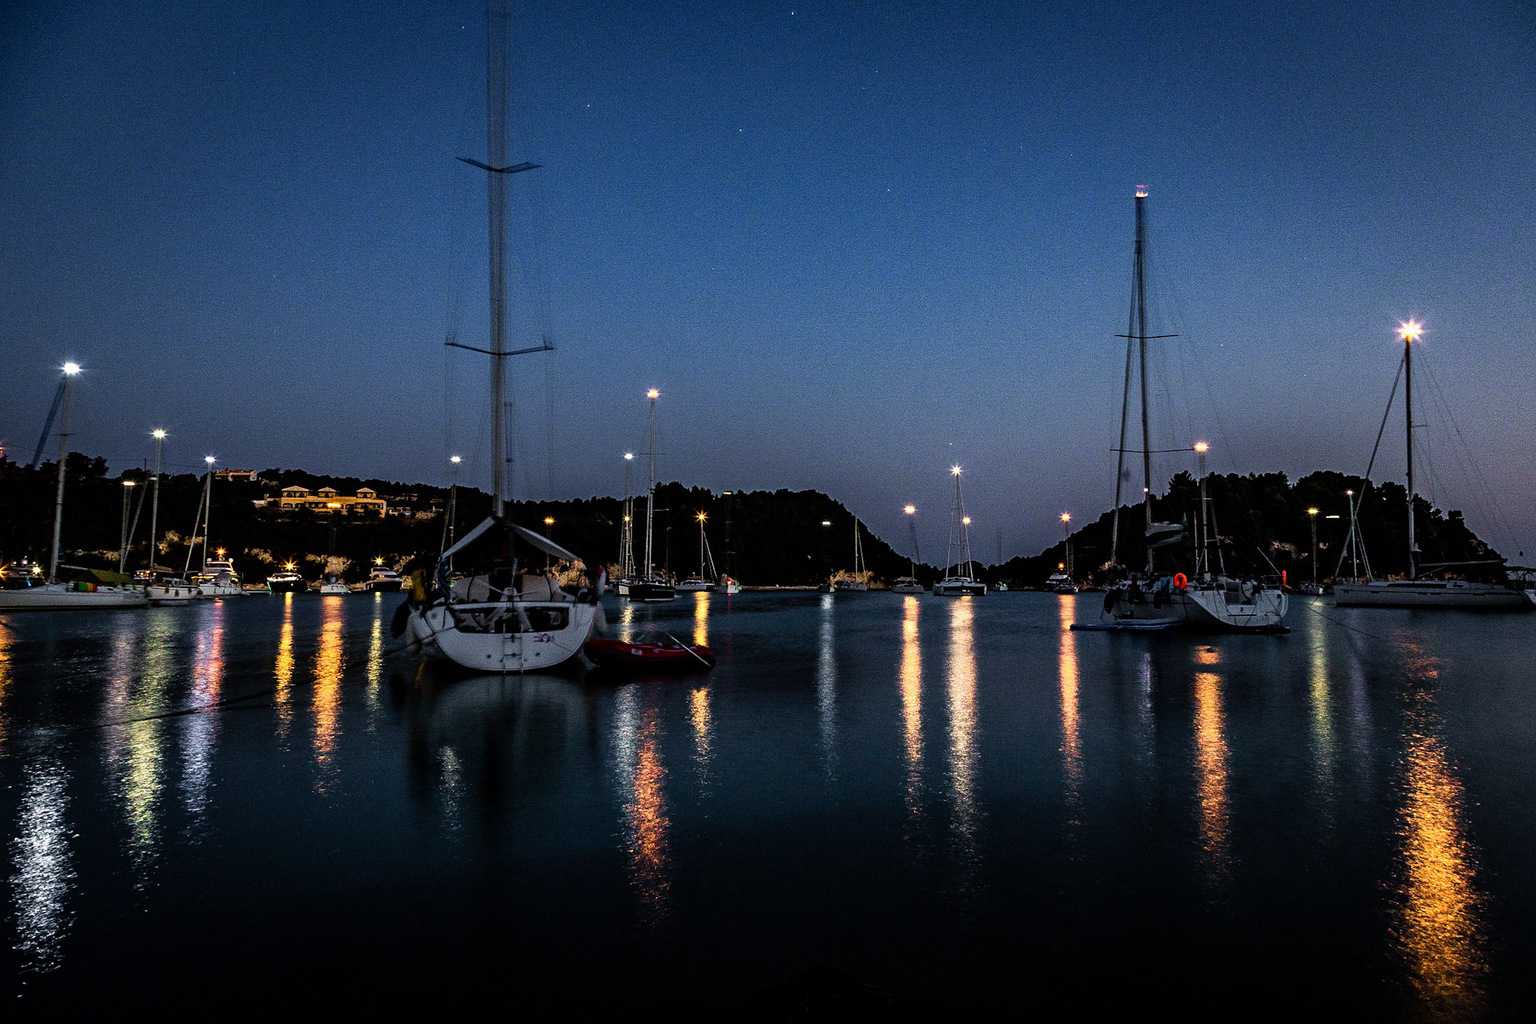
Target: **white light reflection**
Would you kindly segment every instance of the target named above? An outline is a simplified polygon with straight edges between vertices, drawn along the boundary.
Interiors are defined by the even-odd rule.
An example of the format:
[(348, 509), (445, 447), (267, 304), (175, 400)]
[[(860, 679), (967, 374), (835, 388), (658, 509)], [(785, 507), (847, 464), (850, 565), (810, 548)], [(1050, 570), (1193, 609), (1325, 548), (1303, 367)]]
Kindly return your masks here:
[(837, 672), (834, 594), (821, 595), (817, 655), (817, 693), (818, 719), (824, 771), (829, 782), (837, 780), (836, 720), (837, 708)]
[(11, 843), (12, 874), (8, 880), (15, 919), (12, 946), (25, 969), (42, 974), (55, 969), (62, 964), (62, 947), (75, 918), (70, 904), (76, 883), (67, 817), (67, 772), (55, 758), (45, 756), (28, 763), (22, 770), (21, 793), (14, 836)]
[(978, 861), (979, 812), (975, 788), (978, 718), (976, 706), (976, 669), (974, 645), (974, 604), (972, 598), (960, 598), (950, 604), (947, 697), (949, 724), (949, 778), (952, 802), (951, 834), (962, 870), (960, 880), (961, 890), (968, 890)]
[(922, 660), (919, 625), (921, 602), (916, 596), (908, 595), (903, 598), (902, 643), (899, 680), (903, 725), (905, 776), (905, 801), (910, 835), (915, 835), (915, 827), (921, 821), (923, 802), (922, 672)]
[(202, 709), (183, 717), (181, 794), (193, 835), (201, 827), (208, 804), (213, 756), (220, 718), (215, 706), (221, 698), (224, 664), (224, 629), (225, 601), (204, 602), (194, 654), (192, 705)]
[(374, 733), (377, 727), (377, 719), (381, 704), (381, 684), (384, 661), (384, 625), (382, 592), (374, 591), (373, 614), (370, 627), (368, 653), (366, 667), (366, 684), (367, 732)]

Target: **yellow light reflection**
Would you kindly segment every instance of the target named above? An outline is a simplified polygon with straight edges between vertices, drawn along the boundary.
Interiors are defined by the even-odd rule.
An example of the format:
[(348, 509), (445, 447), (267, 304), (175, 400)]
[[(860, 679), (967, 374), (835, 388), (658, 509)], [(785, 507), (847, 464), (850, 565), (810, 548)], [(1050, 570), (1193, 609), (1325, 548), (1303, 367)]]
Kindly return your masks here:
[(922, 661), (919, 625), (921, 602), (912, 594), (903, 598), (902, 645), (899, 678), (904, 738), (904, 754), (906, 769), (905, 802), (909, 818), (914, 820), (920, 816), (922, 805), (923, 740), (922, 733)]
[(291, 592), (284, 592), (283, 597), (283, 614), (278, 641), (274, 669), (275, 692), (274, 701), (280, 735), (286, 735), (292, 722), (293, 712), (290, 696), (291, 685), (295, 668), (293, 610), (295, 595)]
[(1070, 628), (1075, 618), (1075, 602), (1063, 595), (1058, 598), (1059, 643), (1058, 648), (1058, 673), (1065, 797), (1070, 825), (1081, 825), (1081, 789), (1083, 768), (1079, 724), (1079, 665), (1075, 634)]
[[(121, 728), (127, 751), (126, 763), (119, 775), (120, 796), (132, 835), (131, 852), (136, 871), (135, 886), (141, 890), (148, 885), (147, 874), (156, 857), (158, 841), (159, 805), (162, 788), (162, 719), (146, 717), (128, 720)], [(140, 683), (128, 714), (151, 714), (163, 710), (163, 695), (173, 676), (175, 634), (164, 617), (150, 623), (146, 632)]]
[(694, 623), (693, 640), (694, 645), (707, 645), (709, 632), (710, 593), (700, 591), (694, 593), (694, 604), (693, 619)]
[(13, 643), (10, 631), (4, 624), (0, 624), (0, 756), (5, 753), (7, 734), (7, 720), (5, 707), (7, 694), (10, 687), (12, 674), (10, 649)]
[(951, 829), (961, 863), (968, 870), (973, 868), (977, 853), (978, 811), (975, 789), (976, 747), (978, 726), (976, 704), (976, 669), (974, 647), (974, 603), (968, 599), (960, 599), (950, 605), (950, 641), (948, 653), (947, 699), (949, 722), (949, 772), (953, 813)]
[(710, 781), (712, 728), (711, 713), (711, 694), (708, 686), (701, 686), (692, 690), (689, 695), (689, 720), (694, 742), (694, 760), (701, 787), (707, 788)]
[(367, 731), (372, 733), (376, 726), (376, 717), (380, 707), (380, 691), (384, 661), (384, 629), (382, 593), (376, 590), (369, 636), (369, 644), (366, 668), (366, 703), (368, 711), (368, 720)]
[(323, 768), (329, 764), (333, 755), (339, 731), (340, 694), (344, 657), (343, 633), (345, 601), (324, 601), (322, 605), (321, 633), (315, 659), (313, 705), (315, 718), (313, 746), (316, 765)]
[(1444, 742), (1433, 687), (1438, 679), (1438, 665), (1414, 651), (1409, 666), (1410, 685), (1417, 687), (1408, 697), (1402, 767), (1403, 804), (1399, 812), (1400, 868), (1403, 877), (1396, 937), (1408, 959), (1413, 986), (1434, 1017), (1478, 1017), (1485, 1001), (1484, 982), (1488, 970), (1482, 921), (1483, 899), (1476, 884), (1477, 850), (1465, 832), (1462, 786)]
[(642, 914), (648, 924), (656, 925), (666, 916), (670, 892), (668, 869), (668, 834), (670, 826), (664, 796), (666, 773), (659, 752), (659, 724), (655, 708), (639, 709), (639, 686), (631, 685), (620, 694), (616, 702), (615, 763), (622, 796), (624, 846), (629, 859), (631, 880), (641, 904)]
[(1334, 738), (1333, 707), (1327, 651), (1329, 637), (1326, 620), (1319, 619), (1312, 624), (1313, 630), (1309, 655), (1309, 706), (1313, 748), (1312, 771), (1318, 787), (1319, 802), (1323, 812), (1325, 830), (1331, 832), (1333, 828), (1334, 778), (1335, 742)]
[(619, 622), (618, 637), (622, 642), (628, 643), (633, 642), (635, 631), (635, 607), (630, 601), (621, 602)]
[[(1198, 671), (1194, 676), (1196, 761), (1200, 810), (1200, 845), (1212, 879), (1222, 880), (1228, 872), (1229, 844), (1228, 768), (1229, 754), (1225, 732), (1221, 674), (1214, 671)], [(1196, 650), (1196, 662), (1203, 665), (1220, 664), (1219, 650), (1205, 646)]]

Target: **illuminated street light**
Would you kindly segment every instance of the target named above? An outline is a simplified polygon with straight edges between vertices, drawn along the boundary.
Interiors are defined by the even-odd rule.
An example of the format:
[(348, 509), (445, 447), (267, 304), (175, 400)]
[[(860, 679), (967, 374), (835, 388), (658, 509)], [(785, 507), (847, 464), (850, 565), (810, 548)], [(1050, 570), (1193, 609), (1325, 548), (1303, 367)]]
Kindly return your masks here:
[(1210, 449), (1209, 442), (1203, 441), (1196, 441), (1193, 445), (1193, 451), (1198, 455), (1206, 455)]

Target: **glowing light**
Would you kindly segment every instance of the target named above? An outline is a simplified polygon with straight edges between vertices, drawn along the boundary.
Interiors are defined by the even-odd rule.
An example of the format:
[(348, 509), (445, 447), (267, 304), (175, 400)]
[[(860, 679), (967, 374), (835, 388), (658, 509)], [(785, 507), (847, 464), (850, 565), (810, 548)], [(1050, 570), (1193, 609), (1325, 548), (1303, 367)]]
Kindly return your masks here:
[(1423, 330), (1421, 323), (1415, 320), (1410, 320), (1399, 325), (1398, 332), (1400, 338), (1406, 342), (1410, 342), (1418, 340)]
[(963, 468), (957, 464), (950, 467), (950, 472), (952, 476), (960, 476)]
[(1306, 508), (1306, 513), (1311, 517), (1316, 517), (1321, 510), (1315, 506)]
[(557, 520), (552, 516), (545, 516), (543, 520), (544, 525), (549, 526), (553, 526)]
[(968, 515), (962, 517), (962, 524), (968, 526), (972, 524), (972, 518)]
[(122, 480), (122, 486), (127, 488), (131, 488), (136, 486), (136, 481), (132, 480)]
[(823, 527), (830, 527), (832, 524), (830, 520), (822, 520), (820, 525)]
[(702, 524), (707, 521), (707, 514), (702, 510), (696, 513), (696, 521)]
[(622, 457), (627, 461), (632, 461), (635, 457), (634, 453), (630, 452), (625, 452)]
[(462, 457), (456, 454), (455, 455), (451, 455), (449, 459), (450, 463), (456, 466), (462, 463)]
[(291, 560), (284, 563), (283, 567), (285, 571), (292, 572), (295, 568), (295, 563)]
[(226, 549), (222, 547), (218, 547), (220, 548), (216, 548), (216, 556), (221, 559), (225, 557)]
[(156, 428), (151, 432), (151, 436), (158, 441), (163, 441), (168, 435), (167, 431), (163, 428)]
[(376, 566), (382, 566), (384, 562), (383, 557), (376, 556), (373, 560), (373, 564)]
[(1065, 562), (1058, 562), (1058, 571), (1064, 571), (1065, 567)]
[(72, 377), (77, 375), (82, 372), (82, 367), (77, 362), (71, 361), (66, 361), (61, 368), (64, 374), (68, 377)]
[(1070, 522), (1072, 517), (1069, 512), (1062, 512), (1059, 517), (1060, 521), (1065, 524)]
[(1196, 454), (1203, 455), (1208, 454), (1210, 447), (1209, 442), (1203, 441), (1196, 441), (1193, 445), (1193, 450)]
[(904, 514), (909, 515), (914, 515), (917, 510), (915, 505), (909, 503), (904, 506), (903, 509)]
[(659, 389), (652, 387), (646, 393), (646, 397), (653, 401), (659, 398), (660, 393)]
[(210, 467), (211, 467), (215, 464), (216, 460), (215, 456), (211, 455), (205, 455), (204, 459), (205, 463)]
[(1143, 184), (1137, 184), (1135, 192), (1135, 197), (1138, 199), (1144, 199), (1148, 197), (1148, 187)]

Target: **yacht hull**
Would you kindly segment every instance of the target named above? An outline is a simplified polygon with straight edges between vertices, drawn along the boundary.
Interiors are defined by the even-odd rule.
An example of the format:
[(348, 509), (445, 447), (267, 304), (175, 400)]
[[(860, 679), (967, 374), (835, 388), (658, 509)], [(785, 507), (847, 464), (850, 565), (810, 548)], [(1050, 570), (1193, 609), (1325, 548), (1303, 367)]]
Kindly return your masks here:
[(1335, 604), (1343, 607), (1438, 608), (1473, 610), (1524, 610), (1532, 605), (1521, 592), (1496, 585), (1459, 580), (1445, 581), (1375, 581), (1363, 583), (1336, 583), (1334, 587)]
[(0, 590), (0, 611), (47, 610), (77, 610), (146, 607), (150, 602), (142, 590), (110, 587), (100, 587), (93, 591), (73, 590), (62, 584), (47, 584), (39, 586), (16, 590)]
[(1285, 629), (1284, 620), (1288, 611), (1288, 597), (1282, 590), (1268, 587), (1207, 587), (1191, 586), (1180, 598), (1185, 609), (1185, 627), (1197, 630), (1229, 632), (1277, 632)]
[(947, 579), (935, 584), (932, 592), (936, 596), (985, 596), (987, 592), (986, 584), (973, 580)]
[[(479, 604), (450, 607), (440, 602), (424, 608), (412, 608), (406, 627), (411, 644), (429, 657), (450, 661), (465, 669), (482, 673), (511, 674), (545, 671), (564, 663), (579, 653), (592, 631), (597, 605), (565, 602), (522, 602), (516, 605)], [(491, 629), (480, 631), (479, 624), (517, 616), (518, 612), (528, 619), (563, 619), (563, 624), (551, 629), (532, 629), (510, 632)]]
[(620, 597), (631, 601), (648, 602), (672, 601), (677, 593), (673, 585), (640, 581), (634, 582), (621, 581), (616, 588)]

